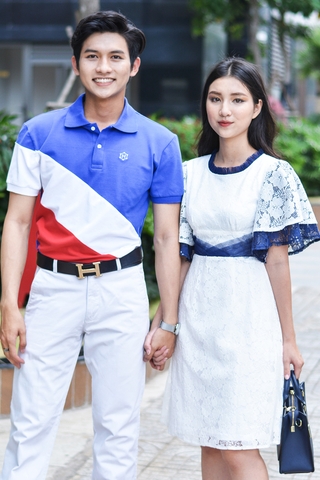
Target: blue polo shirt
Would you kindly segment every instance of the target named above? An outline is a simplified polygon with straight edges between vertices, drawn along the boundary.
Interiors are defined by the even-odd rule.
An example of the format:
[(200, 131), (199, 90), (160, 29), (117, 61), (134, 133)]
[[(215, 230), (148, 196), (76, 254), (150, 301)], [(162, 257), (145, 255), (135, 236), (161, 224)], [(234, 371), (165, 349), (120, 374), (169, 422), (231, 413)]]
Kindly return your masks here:
[(87, 262), (120, 257), (128, 253), (141, 243), (140, 237), (149, 202), (163, 204), (180, 203), (183, 192), (181, 157), (177, 137), (164, 127), (138, 113), (125, 101), (123, 112), (116, 123), (100, 131), (96, 123), (91, 123), (84, 117), (83, 94), (70, 107), (42, 114), (24, 124), (18, 137), (7, 179), (8, 191), (36, 197), (41, 191), (40, 206), (36, 213), (39, 251), (45, 255), (62, 260)]

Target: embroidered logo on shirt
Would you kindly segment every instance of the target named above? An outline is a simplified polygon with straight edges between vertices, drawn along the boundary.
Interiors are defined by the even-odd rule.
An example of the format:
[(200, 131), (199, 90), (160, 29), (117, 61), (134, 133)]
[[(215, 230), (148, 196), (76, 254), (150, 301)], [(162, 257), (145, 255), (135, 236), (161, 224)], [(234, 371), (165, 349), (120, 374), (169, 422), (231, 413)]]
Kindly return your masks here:
[(121, 152), (119, 155), (119, 159), (123, 161), (129, 160), (128, 159), (129, 155), (125, 152)]

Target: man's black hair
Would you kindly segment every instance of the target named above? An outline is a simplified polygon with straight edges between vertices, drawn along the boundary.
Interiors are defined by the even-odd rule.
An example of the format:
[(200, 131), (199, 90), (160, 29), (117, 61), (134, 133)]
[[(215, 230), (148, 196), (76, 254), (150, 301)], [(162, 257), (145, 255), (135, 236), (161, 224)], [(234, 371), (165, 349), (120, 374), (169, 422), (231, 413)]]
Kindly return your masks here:
[(75, 30), (71, 40), (71, 45), (78, 67), (81, 52), (83, 44), (88, 37), (95, 33), (103, 33), (108, 32), (117, 33), (125, 39), (128, 47), (130, 58), (131, 67), (138, 56), (141, 54), (145, 47), (146, 41), (144, 33), (139, 29), (129, 20), (123, 15), (114, 11), (101, 11), (86, 17), (80, 21)]

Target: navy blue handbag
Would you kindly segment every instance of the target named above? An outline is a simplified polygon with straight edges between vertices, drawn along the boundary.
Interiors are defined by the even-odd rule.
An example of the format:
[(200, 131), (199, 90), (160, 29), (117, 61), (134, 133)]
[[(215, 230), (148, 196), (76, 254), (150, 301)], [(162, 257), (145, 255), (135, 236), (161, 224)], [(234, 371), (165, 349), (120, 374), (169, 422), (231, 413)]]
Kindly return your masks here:
[(278, 448), (279, 472), (284, 474), (307, 473), (314, 471), (314, 462), (313, 445), (311, 433), (307, 415), (305, 388), (304, 382), (299, 383), (295, 376), (294, 372), (292, 369), (290, 378), (284, 381), (283, 402), (283, 413), (280, 446)]

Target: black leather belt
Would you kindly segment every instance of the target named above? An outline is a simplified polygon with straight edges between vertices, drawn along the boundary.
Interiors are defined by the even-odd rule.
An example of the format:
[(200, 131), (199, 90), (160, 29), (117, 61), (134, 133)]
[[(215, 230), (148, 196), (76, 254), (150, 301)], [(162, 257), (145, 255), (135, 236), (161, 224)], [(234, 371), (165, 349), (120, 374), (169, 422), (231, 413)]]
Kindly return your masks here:
[(104, 261), (83, 264), (81, 263), (72, 263), (59, 260), (55, 260), (44, 255), (39, 252), (37, 254), (37, 265), (42, 268), (47, 270), (65, 274), (74, 275), (81, 279), (85, 278), (85, 276), (101, 276), (102, 274), (127, 268), (140, 264), (143, 258), (141, 247), (137, 247), (128, 254), (120, 258)]

